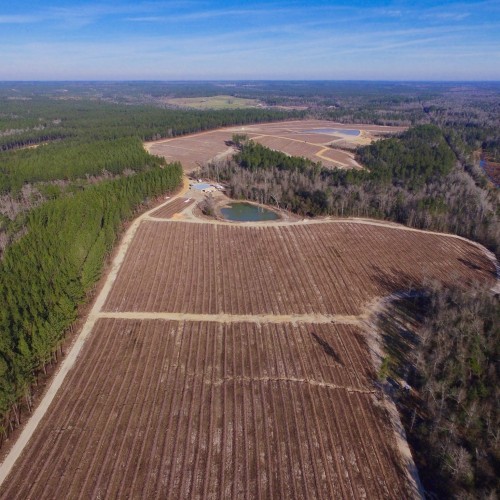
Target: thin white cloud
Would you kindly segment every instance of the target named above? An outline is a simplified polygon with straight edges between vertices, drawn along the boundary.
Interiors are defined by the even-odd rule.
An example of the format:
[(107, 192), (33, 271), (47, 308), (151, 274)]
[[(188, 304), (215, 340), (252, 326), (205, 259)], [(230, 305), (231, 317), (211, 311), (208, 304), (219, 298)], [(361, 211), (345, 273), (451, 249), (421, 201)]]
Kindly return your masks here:
[[(435, 67), (445, 76), (448, 67), (450, 78), (458, 78), (466, 70), (477, 79), (497, 74), (499, 79), (500, 56), (488, 39), (497, 40), (498, 22), (494, 17), (472, 15), (460, 18), (469, 12), (463, 4), (419, 9), (392, 9), (319, 6), (304, 7), (293, 3), (269, 4), (266, 10), (260, 3), (254, 11), (246, 6), (211, 10), (207, 2), (181, 2), (173, 5), (167, 2), (153, 2), (131, 5), (93, 4), (72, 8), (47, 8), (41, 14), (0, 16), (0, 23), (34, 23), (43, 20), (51, 21), (33, 29), (33, 37), (27, 30), (23, 37), (5, 36), (2, 41), (2, 64), (0, 68), (0, 79), (33, 78), (45, 79), (98, 78), (110, 79), (263, 78), (403, 78), (427, 78), (437, 73)], [(82, 26), (105, 19), (105, 23), (123, 23), (118, 30), (110, 29), (102, 39), (94, 37), (87, 39), (77, 30), (60, 40), (61, 29), (50, 32), (50, 28)], [(167, 29), (125, 24), (132, 20), (138, 23), (172, 22)], [(471, 54), (481, 53), (481, 46), (489, 63), (484, 69), (484, 57), (479, 59)], [(199, 22), (197, 29), (186, 29), (184, 23)], [(452, 71), (459, 59), (462, 67)], [(225, 22), (225, 17), (235, 22)]]
[(457, 22), (466, 19), (471, 16), (471, 12), (435, 12), (433, 13), (428, 13), (420, 17), (423, 19), (428, 20), (451, 21), (455, 21)]
[[(266, 8), (236, 8), (209, 10), (202, 10), (177, 14), (172, 14), (145, 16), (126, 17), (126, 21), (139, 22), (166, 22), (197, 21), (220, 18), (237, 17), (250, 17), (254, 18), (263, 16), (272, 20), (274, 16), (285, 15), (297, 15), (304, 11), (304, 8), (292, 7), (281, 8), (271, 7)], [(318, 10), (318, 8), (313, 7), (306, 10), (309, 12)]]
[(46, 18), (42, 16), (30, 15), (0, 15), (0, 24), (28, 24), (35, 23), (43, 21)]

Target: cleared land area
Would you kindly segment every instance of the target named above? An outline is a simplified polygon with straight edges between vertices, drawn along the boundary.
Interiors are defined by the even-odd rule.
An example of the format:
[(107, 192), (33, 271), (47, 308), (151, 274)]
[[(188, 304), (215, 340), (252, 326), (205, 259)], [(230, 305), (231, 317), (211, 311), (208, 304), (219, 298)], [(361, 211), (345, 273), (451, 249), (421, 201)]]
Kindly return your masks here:
[(174, 106), (193, 109), (215, 109), (219, 110), (224, 109), (238, 109), (263, 107), (259, 101), (255, 99), (242, 98), (226, 95), (217, 95), (219, 96), (205, 97), (181, 98), (171, 98), (164, 101), (166, 103)]
[(191, 198), (185, 198), (181, 197), (176, 199), (170, 203), (163, 206), (157, 210), (151, 213), (151, 217), (166, 218), (166, 219), (170, 218), (177, 213), (181, 212), (194, 203), (195, 200)]
[(395, 440), (382, 405), (377, 405), (370, 380), (367, 348), (357, 328), (331, 325), (271, 325), (202, 323), (100, 319), (96, 325), (92, 341), (87, 343), (76, 368), (72, 371), (29, 447), (2, 492), (3, 498), (51, 498), (56, 497), (81, 498), (407, 498), (410, 494), (396, 457)]
[[(187, 172), (195, 169), (221, 154), (230, 154), (232, 150), (229, 144), (234, 133), (246, 134), (254, 140), (273, 149), (292, 155), (303, 156), (317, 162), (321, 161), (325, 167), (356, 168), (361, 168), (354, 159), (354, 153), (343, 149), (335, 149), (336, 145), (343, 148), (356, 146), (370, 143), (381, 136), (393, 134), (403, 131), (405, 127), (391, 127), (357, 124), (353, 125), (339, 124), (334, 122), (321, 120), (306, 120), (252, 125), (241, 127), (231, 127), (203, 133), (163, 140), (147, 144), (147, 148), (151, 153), (165, 157), (169, 161), (180, 160)], [(359, 135), (348, 135), (353, 129), (359, 131)]]
[(226, 130), (214, 131), (174, 138), (147, 144), (146, 148), (153, 154), (165, 157), (169, 161), (180, 161), (185, 171), (189, 172), (198, 168), (213, 158), (221, 154), (235, 151), (228, 143), (232, 139), (233, 132)]
[(339, 222), (258, 227), (243, 227), (239, 225), (143, 221), (104, 307), (106, 311), (187, 312), (202, 314), (324, 314), (359, 315), (374, 298), (387, 295), (397, 290), (419, 285), (425, 277), (438, 279), (446, 283), (465, 282), (473, 277), (493, 280), (495, 270), (492, 262), (475, 247), (463, 240), (418, 232), (404, 231), (387, 227)]
[(481, 248), (460, 239), (371, 223), (320, 221), (233, 224), (195, 220), (182, 221), (168, 220), (191, 204), (187, 197), (178, 197), (136, 220), (127, 234), (118, 256), (85, 326), (91, 332), (48, 409), (0, 489), (1, 499), (50, 498), (410, 498), (419, 496), (407, 473), (411, 458), (403, 458), (381, 390), (373, 382), (371, 334), (365, 329), (370, 306), (378, 298), (420, 282), (424, 276), (465, 284), (473, 278), (495, 283), (495, 266)]

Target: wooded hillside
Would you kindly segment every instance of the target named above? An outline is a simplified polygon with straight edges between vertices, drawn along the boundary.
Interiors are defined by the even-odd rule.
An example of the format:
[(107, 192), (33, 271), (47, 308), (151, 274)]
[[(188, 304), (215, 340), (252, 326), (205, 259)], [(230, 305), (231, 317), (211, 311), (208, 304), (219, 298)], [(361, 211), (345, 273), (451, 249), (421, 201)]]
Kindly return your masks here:
[(399, 137), (381, 140), (358, 150), (358, 158), (366, 170), (331, 170), (304, 158), (291, 157), (241, 138), (237, 138), (240, 150), (233, 160), (207, 166), (201, 174), (227, 182), (231, 197), (245, 198), (280, 207), (306, 216), (325, 215), (384, 218), (418, 228), (449, 232), (477, 240), (496, 251), (500, 241), (500, 226), (496, 217), (497, 197), (476, 184), (459, 163), (446, 141), (442, 131), (435, 125), (413, 127)]

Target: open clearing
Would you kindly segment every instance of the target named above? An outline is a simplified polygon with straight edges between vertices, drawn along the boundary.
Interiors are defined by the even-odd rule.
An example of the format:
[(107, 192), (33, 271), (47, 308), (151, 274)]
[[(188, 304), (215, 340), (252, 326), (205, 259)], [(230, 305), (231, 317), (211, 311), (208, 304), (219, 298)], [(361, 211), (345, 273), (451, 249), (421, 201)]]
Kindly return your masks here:
[(5, 498), (49, 498), (63, 495), (67, 498), (347, 498), (407, 498), (410, 493), (396, 459), (395, 440), (381, 405), (375, 403), (364, 339), (354, 327), (323, 325), (274, 325), (197, 323), (160, 321), (136, 321), (101, 319), (96, 326), (92, 341), (88, 343), (30, 446), (31, 453), (25, 454), (2, 493)]
[[(394, 134), (403, 131), (405, 127), (394, 127), (356, 124), (350, 125), (318, 120), (305, 120), (251, 125), (239, 127), (234, 127), (153, 142), (146, 145), (147, 149), (153, 154), (163, 156), (169, 161), (180, 160), (186, 171), (191, 171), (206, 163), (218, 155), (229, 154), (233, 152), (230, 143), (233, 133), (246, 134), (253, 140), (273, 149), (278, 150), (290, 155), (303, 156), (317, 162), (321, 162), (325, 167), (354, 168), (362, 168), (354, 159), (354, 152), (343, 148), (354, 148), (359, 145), (368, 144), (381, 136)], [(359, 130), (360, 134), (356, 136), (348, 134), (352, 129)], [(342, 134), (342, 130), (346, 130), (346, 134)], [(320, 133), (312, 133), (316, 130)], [(324, 133), (329, 130), (333, 132)]]
[(359, 315), (374, 298), (388, 295), (397, 290), (421, 284), (424, 277), (440, 279), (445, 282), (464, 282), (473, 277), (494, 279), (494, 270), (491, 261), (474, 246), (462, 240), (418, 232), (404, 231), (387, 227), (341, 222), (327, 222), (316, 224), (270, 224), (260, 227), (238, 225), (146, 220), (142, 222), (104, 307), (106, 311), (136, 311), (211, 314), (326, 314)]
[(219, 96), (184, 98), (171, 98), (164, 101), (167, 104), (179, 107), (204, 110), (207, 109), (223, 110), (228, 109), (238, 109), (263, 107), (259, 101), (255, 99), (242, 98), (226, 95), (217, 95)]

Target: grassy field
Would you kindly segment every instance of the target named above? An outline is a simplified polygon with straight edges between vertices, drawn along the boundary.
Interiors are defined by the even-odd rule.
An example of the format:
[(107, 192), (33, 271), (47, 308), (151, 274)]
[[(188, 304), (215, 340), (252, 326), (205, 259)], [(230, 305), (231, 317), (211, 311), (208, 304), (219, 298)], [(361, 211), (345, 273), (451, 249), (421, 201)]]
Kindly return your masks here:
[(221, 95), (219, 96), (187, 98), (176, 98), (168, 99), (167, 103), (175, 106), (184, 107), (195, 109), (215, 109), (219, 110), (238, 109), (257, 107), (261, 103), (256, 99), (251, 99), (241, 98), (225, 95)]

